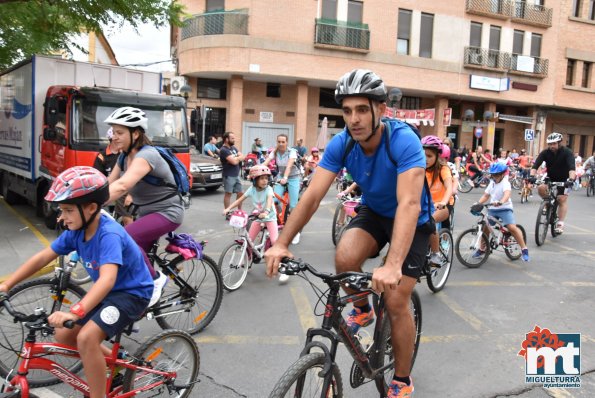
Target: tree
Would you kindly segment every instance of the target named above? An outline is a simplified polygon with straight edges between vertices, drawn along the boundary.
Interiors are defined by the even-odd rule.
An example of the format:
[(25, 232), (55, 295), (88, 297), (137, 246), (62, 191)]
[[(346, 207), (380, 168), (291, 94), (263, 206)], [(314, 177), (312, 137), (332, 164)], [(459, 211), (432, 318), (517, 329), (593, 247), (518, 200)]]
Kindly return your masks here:
[(139, 24), (153, 23), (157, 28), (170, 23), (181, 27), (181, 19), (184, 15), (182, 5), (169, 0), (23, 0), (0, 0), (0, 71), (35, 54), (46, 54), (59, 50), (78, 48), (72, 39), (74, 35), (83, 32), (100, 32), (104, 26), (112, 26), (121, 27), (126, 21), (136, 28)]

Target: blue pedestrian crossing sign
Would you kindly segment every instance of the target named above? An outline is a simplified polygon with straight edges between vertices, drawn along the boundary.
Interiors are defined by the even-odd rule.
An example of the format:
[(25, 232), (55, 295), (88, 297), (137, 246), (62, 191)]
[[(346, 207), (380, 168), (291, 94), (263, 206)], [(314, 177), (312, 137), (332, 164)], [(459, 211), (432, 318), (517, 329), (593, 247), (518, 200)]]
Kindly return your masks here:
[(532, 129), (525, 129), (525, 141), (533, 141), (535, 136), (535, 131)]

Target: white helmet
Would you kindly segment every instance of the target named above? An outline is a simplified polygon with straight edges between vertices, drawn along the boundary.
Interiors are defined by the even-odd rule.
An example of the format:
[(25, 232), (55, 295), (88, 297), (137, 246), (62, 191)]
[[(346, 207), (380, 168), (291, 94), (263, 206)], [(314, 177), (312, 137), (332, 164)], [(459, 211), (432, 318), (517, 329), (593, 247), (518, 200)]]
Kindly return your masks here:
[(148, 120), (145, 115), (144, 111), (137, 108), (127, 106), (119, 108), (112, 112), (103, 122), (110, 124), (116, 124), (125, 126), (130, 127), (141, 127), (145, 132), (148, 128)]
[(547, 144), (554, 143), (562, 141), (563, 137), (562, 134), (556, 132), (552, 132), (547, 138)]

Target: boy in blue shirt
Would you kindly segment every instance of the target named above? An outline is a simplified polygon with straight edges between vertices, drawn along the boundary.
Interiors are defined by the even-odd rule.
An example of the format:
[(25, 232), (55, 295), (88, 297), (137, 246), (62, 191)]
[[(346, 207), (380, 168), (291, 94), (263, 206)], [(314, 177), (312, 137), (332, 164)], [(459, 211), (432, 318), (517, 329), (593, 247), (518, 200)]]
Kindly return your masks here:
[[(62, 172), (54, 181), (44, 200), (59, 204), (61, 212), (60, 219), (68, 229), (51, 244), (24, 263), (4, 282), (0, 284), (0, 291), (8, 292), (13, 286), (32, 275), (60, 255), (65, 255), (76, 250), (94, 283), (86, 295), (67, 312), (55, 312), (48, 317), (50, 325), (56, 328), (56, 340), (60, 343), (76, 347), (80, 354), (92, 398), (104, 398), (106, 394), (106, 363), (103, 355), (110, 355), (110, 350), (102, 345), (103, 340), (114, 336), (141, 316), (149, 303), (153, 290), (153, 282), (141, 251), (139, 247), (118, 223), (109, 216), (100, 214), (101, 206), (109, 199), (109, 188), (107, 178), (99, 171), (91, 167), (77, 166)], [(76, 321), (74, 329), (66, 329), (62, 326), (67, 320)]]

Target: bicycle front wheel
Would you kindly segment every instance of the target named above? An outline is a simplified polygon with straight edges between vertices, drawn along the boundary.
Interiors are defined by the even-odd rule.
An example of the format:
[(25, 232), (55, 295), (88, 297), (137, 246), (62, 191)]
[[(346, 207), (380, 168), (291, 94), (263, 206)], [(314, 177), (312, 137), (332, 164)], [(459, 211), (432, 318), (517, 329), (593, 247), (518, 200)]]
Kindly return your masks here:
[(333, 219), (332, 230), (332, 241), (335, 246), (337, 245), (340, 239), (346, 225), (346, 216), (343, 204), (339, 203), (336, 208)]
[[(386, 364), (393, 364), (384, 371), (383, 378), (376, 380), (376, 385), (379, 392), (385, 396), (388, 386), (391, 382), (394, 375), (395, 363), (394, 353), (392, 345), (391, 334), (391, 325), (390, 318), (385, 308), (385, 313), (382, 322), (379, 342), (374, 342), (375, 350), (372, 350), (372, 354), (370, 360), (373, 368), (377, 369), (382, 367)], [(416, 357), (422, 331), (422, 310), (420, 298), (416, 290), (412, 290), (410, 309), (413, 319), (415, 330), (415, 337), (413, 343), (413, 351), (411, 361), (411, 368), (412, 370)]]
[(439, 238), (439, 249), (444, 259), (441, 265), (437, 265), (429, 264), (430, 272), (426, 279), (429, 289), (433, 292), (438, 292), (443, 289), (450, 273), (452, 263), (454, 246), (452, 236), (449, 229), (445, 228), (441, 228), (438, 234)]
[(587, 197), (589, 197), (593, 196), (595, 192), (594, 191), (594, 186), (591, 179), (590, 178), (587, 184), (586, 191)]
[(317, 398), (322, 396), (332, 398), (339, 398), (343, 396), (341, 375), (339, 369), (334, 363), (331, 370), (332, 377), (327, 389), (327, 391), (322, 392), (324, 381), (320, 376), (325, 364), (325, 355), (320, 352), (312, 352), (301, 357), (287, 370), (273, 388), (269, 398), (295, 397), (308, 398), (306, 397)]
[[(139, 348), (132, 357), (132, 362), (141, 366), (137, 368), (127, 368), (124, 374), (123, 387), (123, 392), (130, 392), (162, 381), (164, 383), (148, 390), (136, 393), (135, 397), (150, 397), (171, 395), (168, 385), (169, 381), (179, 398), (183, 398), (189, 395), (198, 379), (200, 360), (199, 350), (195, 341), (189, 334), (181, 330), (167, 330), (153, 337)], [(165, 372), (175, 372), (175, 379), (169, 379), (165, 376), (158, 375), (150, 372), (149, 369)]]
[(463, 193), (467, 193), (471, 191), (473, 188), (473, 186), (470, 181), (468, 176), (465, 175), (460, 177), (458, 191)]
[(221, 275), (224, 288), (228, 291), (235, 291), (242, 285), (246, 278), (250, 264), (249, 254), (245, 247), (248, 244), (244, 241), (243, 243), (235, 242), (224, 249), (218, 261), (218, 265)]
[[(70, 306), (80, 301), (86, 293), (84, 289), (71, 283), (67, 286), (63, 300), (59, 303), (56, 293), (56, 284), (52, 278), (41, 278), (24, 282), (15, 286), (9, 293), (11, 303), (16, 311), (26, 314), (33, 314), (36, 308), (43, 308), (48, 315), (59, 310), (69, 312)], [(2, 306), (0, 312), (0, 339), (2, 343), (0, 347), (0, 374), (4, 379), (16, 365), (18, 359), (17, 354), (21, 352), (25, 339), (26, 330), (22, 324), (13, 322), (13, 317), (8, 314)], [(30, 386), (39, 387), (57, 384), (62, 381), (47, 371), (37, 370), (29, 370), (27, 377)], [(82, 366), (80, 360), (59, 356), (53, 356), (52, 360), (73, 372), (78, 372)], [(44, 336), (38, 333), (37, 342), (54, 342), (53, 336)]]
[(490, 251), (488, 239), (484, 233), (478, 233), (478, 228), (470, 228), (459, 235), (455, 245), (455, 250), (457, 258), (463, 265), (469, 268), (477, 268), (487, 261)]
[(558, 205), (557, 200), (552, 207), (550, 207), (549, 215), (548, 219), (549, 219), (550, 228), (551, 232), (551, 236), (554, 238), (561, 234), (556, 232), (556, 225), (558, 221)]
[[(518, 260), (522, 254), (520, 245), (517, 241), (512, 234), (508, 233), (504, 236), (503, 243), (505, 253), (509, 259), (514, 260)], [(526, 244), (526, 233), (523, 226), (517, 223), (517, 227), (521, 232), (524, 241)]]
[[(205, 328), (214, 318), (220, 308), (223, 292), (223, 285), (220, 272), (215, 262), (209, 256), (203, 255), (202, 259), (193, 258), (169, 264), (174, 269), (165, 271), (168, 276), (173, 276), (173, 280), (169, 280), (158, 303), (152, 308), (157, 322), (163, 329), (180, 329), (192, 334), (196, 334)], [(183, 284), (182, 279), (187, 285)]]
[(535, 241), (538, 247), (544, 244), (548, 229), (549, 223), (549, 217), (550, 207), (548, 201), (542, 201), (542, 202), (539, 208), (535, 228)]

